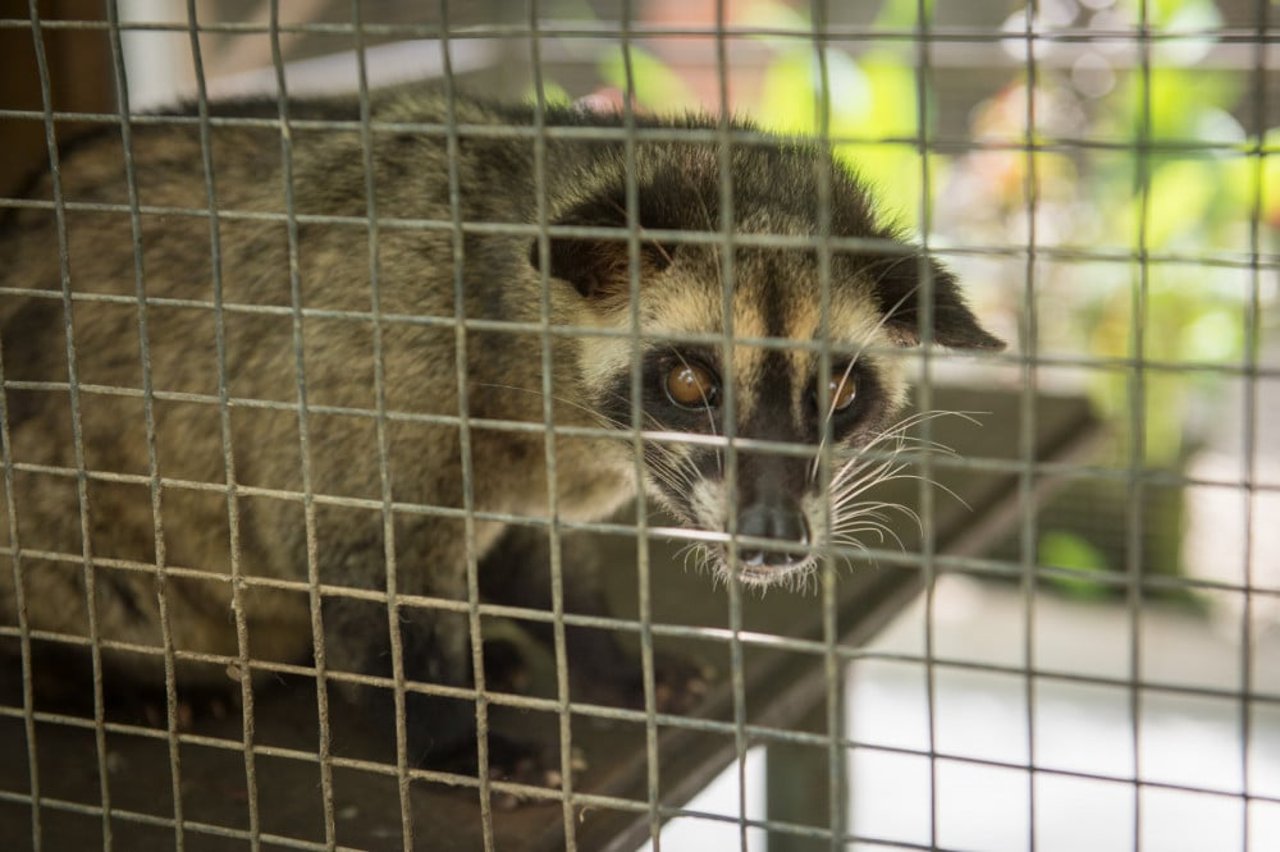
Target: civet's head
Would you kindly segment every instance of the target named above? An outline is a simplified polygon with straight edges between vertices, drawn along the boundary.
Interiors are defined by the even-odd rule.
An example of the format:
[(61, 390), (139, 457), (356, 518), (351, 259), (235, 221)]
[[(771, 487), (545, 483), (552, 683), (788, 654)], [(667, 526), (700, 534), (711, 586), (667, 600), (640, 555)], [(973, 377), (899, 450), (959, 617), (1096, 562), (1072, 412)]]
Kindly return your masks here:
[[(924, 291), (931, 294), (929, 335), (936, 344), (961, 349), (1000, 349), (1005, 344), (978, 325), (950, 273), (894, 238), (878, 221), (865, 190), (835, 162), (821, 169), (819, 148), (795, 143), (733, 146), (731, 158), (732, 234), (781, 237), (770, 246), (748, 236), (729, 251), (716, 236), (724, 233), (719, 153), (715, 144), (638, 144), (633, 178), (637, 192), (641, 396), (647, 490), (691, 528), (723, 534), (736, 515), (737, 559), (731, 561), (727, 535), (712, 536), (704, 551), (715, 568), (756, 586), (797, 580), (816, 565), (812, 547), (849, 539), (860, 526), (858, 494), (876, 467), (858, 462), (857, 451), (880, 443), (896, 424), (908, 388), (895, 350), (920, 344)], [(612, 330), (631, 330), (632, 260), (624, 232), (615, 237), (551, 236), (548, 272), (577, 288), (584, 322)], [(620, 429), (632, 429), (633, 341), (617, 335), (582, 339), (579, 365), (592, 407)], [(625, 165), (620, 146), (582, 179), (585, 189), (553, 211), (553, 225), (627, 228)], [(819, 179), (829, 173), (829, 234), (834, 238), (859, 238), (819, 255)], [(838, 452), (824, 494), (816, 460), (825, 434)], [(727, 475), (725, 432), (746, 440), (734, 446), (736, 477)], [(703, 241), (654, 234), (662, 231), (699, 232)], [(830, 357), (825, 371), (819, 349), (825, 331)], [(804, 446), (804, 452), (779, 452), (774, 443)], [(536, 241), (529, 256), (536, 267), (542, 256)], [(831, 282), (824, 304), (823, 275)], [(733, 334), (726, 351), (724, 332)]]

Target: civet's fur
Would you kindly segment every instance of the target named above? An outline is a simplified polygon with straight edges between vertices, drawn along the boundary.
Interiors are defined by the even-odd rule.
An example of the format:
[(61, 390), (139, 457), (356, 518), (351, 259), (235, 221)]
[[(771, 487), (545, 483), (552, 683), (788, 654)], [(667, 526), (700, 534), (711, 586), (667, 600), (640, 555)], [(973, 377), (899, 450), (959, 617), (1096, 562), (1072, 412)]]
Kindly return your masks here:
[[(290, 222), (255, 214), (286, 212), (284, 160), (274, 101), (216, 106), (216, 115), (258, 118), (257, 124), (217, 124), (211, 132), (217, 263), (199, 124), (134, 124), (131, 137), (142, 232), (135, 236), (127, 209), (87, 210), (76, 206), (129, 204), (121, 135), (114, 127), (66, 152), (61, 164), (78, 399), (73, 413), (55, 211), (46, 208), (11, 211), (0, 241), (5, 409), (9, 435), (27, 617), (33, 630), (87, 635), (84, 554), (95, 560), (96, 624), (99, 638), (155, 646), (162, 642), (156, 580), (157, 547), (136, 289), (135, 244), (140, 240), (157, 472), (159, 476), (167, 618), (175, 649), (236, 656), (227, 483), (234, 482), (241, 573), (296, 582), (292, 589), (246, 585), (242, 596), (252, 658), (297, 661), (313, 651), (308, 579), (308, 526), (302, 493), (315, 494), (312, 556), (320, 584), (384, 591), (391, 551), (400, 594), (467, 598), (464, 470), (457, 423), (401, 415), (459, 415), (455, 330), (449, 323), (400, 321), (406, 317), (454, 317), (455, 261), (444, 99), (407, 89), (374, 97), (373, 120), (438, 126), (370, 133), (379, 218), (432, 220), (425, 226), (383, 223), (377, 235), (381, 325), (390, 498), (396, 503), (456, 510), (394, 513), (394, 548), (385, 547), (372, 319), (326, 318), (322, 311), (372, 311), (369, 213), (362, 135), (355, 101), (292, 103), (290, 120), (347, 118), (349, 130), (290, 128), (296, 251), (291, 253)], [(629, 248), (625, 238), (553, 236), (545, 258), (535, 235), (471, 229), (460, 240), (468, 318), (538, 323), (547, 263), (551, 323), (617, 331), (631, 328)], [(556, 334), (550, 340), (555, 423), (619, 428), (618, 438), (561, 437), (555, 441), (559, 514), (570, 521), (603, 518), (634, 496), (630, 339)], [(859, 383), (856, 406), (832, 419), (832, 437), (844, 448), (864, 446), (890, 424), (906, 393), (902, 372), (883, 349), (917, 343), (918, 256), (868, 250), (832, 253), (829, 332), (837, 346), (869, 347), (848, 373)], [(720, 347), (646, 339), (642, 345), (646, 429), (721, 434), (721, 409), (679, 409), (664, 396), (663, 378), (677, 360), (692, 359), (732, 381), (738, 437), (818, 444), (817, 353), (735, 344), (727, 366)], [(739, 451), (736, 495), (723, 488), (722, 447), (648, 441), (645, 490), (693, 527), (722, 532), (734, 505), (800, 506), (814, 542), (823, 541), (822, 502), (806, 458)], [(533, 125), (532, 108), (456, 103), (458, 217), (463, 223), (538, 223), (534, 143), (528, 136), (467, 134), (466, 126)], [(730, 162), (734, 232), (742, 234), (816, 235), (821, 148), (780, 138), (769, 144), (735, 144)], [(733, 334), (812, 341), (821, 330), (819, 259), (815, 250), (742, 246), (733, 253)], [(723, 249), (640, 234), (640, 323), (644, 333), (723, 331)], [(718, 143), (638, 142), (633, 146), (639, 225), (647, 231), (722, 231)], [(465, 334), (468, 418), (544, 423), (541, 335), (472, 327)], [(548, 139), (545, 154), (546, 212), (553, 224), (626, 228), (625, 143)], [(544, 518), (549, 513), (543, 432), (486, 429), (480, 421), (469, 430), (473, 510)], [(473, 531), (482, 584), (489, 599), (547, 606), (549, 593), (537, 550), (547, 534), (478, 518)], [(386, 603), (325, 594), (323, 645), (329, 670), (390, 673)], [(471, 662), (465, 618), (424, 607), (402, 606), (406, 673), (411, 680), (466, 684)], [(948, 273), (933, 265), (933, 340), (957, 348), (990, 348), (1002, 345), (977, 324)], [(891, 239), (860, 184), (834, 163), (830, 234)], [(454, 720), (421, 694), (410, 698), (409, 732), (418, 749), (465, 735), (470, 710)], [(622, 117), (556, 107), (545, 122), (556, 127), (621, 127)], [(810, 559), (744, 567), (742, 578), (761, 584), (810, 567)], [(566, 566), (571, 606), (599, 608), (594, 581)], [(88, 542), (82, 541), (74, 421), (83, 433)], [(295, 352), (290, 269), (295, 262), (302, 308), (302, 358)], [(0, 619), (13, 624), (16, 594), (9, 569), (0, 571)], [(716, 128), (714, 119), (639, 120), (644, 128)], [(227, 468), (219, 395), (230, 397)], [(219, 321), (225, 348), (226, 388), (219, 387)], [(299, 371), (305, 372), (307, 416), (299, 419)], [(325, 496), (363, 498), (364, 508), (334, 505)], [(210, 668), (179, 667), (180, 680), (197, 680)], [(119, 655), (141, 672), (157, 658)], [(53, 199), (47, 176), (32, 197)], [(212, 310), (218, 276), (225, 310)], [(711, 560), (731, 572), (718, 545)]]

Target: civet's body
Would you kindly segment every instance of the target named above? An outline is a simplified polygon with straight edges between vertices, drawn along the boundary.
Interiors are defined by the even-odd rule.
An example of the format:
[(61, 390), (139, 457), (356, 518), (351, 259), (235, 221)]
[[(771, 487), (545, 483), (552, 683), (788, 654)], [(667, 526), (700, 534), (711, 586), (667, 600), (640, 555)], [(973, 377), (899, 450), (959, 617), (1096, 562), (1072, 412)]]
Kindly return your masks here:
[[(164, 613), (175, 649), (235, 657), (238, 651), (230, 575), (280, 581), (242, 583), (240, 596), (252, 659), (302, 661), (321, 642), (329, 670), (390, 674), (392, 655), (386, 600), (352, 599), (333, 589), (386, 590), (390, 564), (398, 593), (465, 600), (469, 542), (488, 598), (546, 607), (545, 528), (510, 526), (488, 515), (549, 516), (546, 431), (492, 428), (486, 420), (544, 424), (544, 366), (549, 368), (555, 424), (615, 428), (617, 436), (556, 438), (555, 509), (564, 520), (601, 519), (644, 489), (692, 528), (723, 532), (734, 510), (741, 543), (735, 564), (714, 544), (709, 560), (750, 583), (772, 583), (812, 569), (813, 558), (796, 549), (830, 539), (811, 458), (739, 451), (735, 494), (725, 487), (721, 447), (646, 440), (644, 482), (636, 482), (632, 420), (632, 339), (631, 272), (639, 274), (643, 425), (653, 431), (722, 433), (730, 381), (737, 436), (818, 445), (826, 417), (841, 448), (864, 446), (891, 424), (906, 392), (902, 371), (884, 350), (918, 342), (919, 258), (902, 252), (840, 249), (829, 254), (831, 375), (820, 375), (817, 351), (738, 345), (660, 340), (654, 335), (724, 332), (724, 247), (648, 233), (723, 232), (721, 151), (711, 134), (696, 142), (636, 141), (632, 151), (639, 234), (634, 257), (625, 235), (505, 233), (500, 224), (627, 228), (627, 154), (620, 132), (603, 141), (565, 133), (564, 128), (622, 128), (623, 117), (553, 108), (540, 169), (532, 136), (476, 130), (535, 126), (534, 109), (457, 100), (455, 151), (443, 97), (405, 89), (374, 96), (372, 121), (403, 126), (362, 132), (355, 100), (294, 103), (285, 150), (275, 102), (224, 104), (215, 114), (257, 119), (249, 124), (214, 123), (204, 150), (199, 122), (132, 125), (135, 222), (119, 128), (111, 127), (64, 153), (59, 167), (67, 266), (61, 267), (59, 218), (52, 206), (9, 212), (0, 241), (5, 398), (27, 619), (32, 629), (88, 636), (85, 559), (93, 562), (95, 625), (98, 638), (159, 647), (162, 635), (156, 564), (168, 567)], [(729, 162), (734, 234), (820, 234), (818, 180), (831, 173), (830, 235), (892, 240), (859, 184), (817, 146), (782, 139), (734, 145)], [(819, 253), (814, 248), (743, 245), (732, 253), (732, 329), (736, 338), (816, 339), (823, 327)], [(469, 683), (471, 655), (465, 616), (407, 604), (399, 608), (406, 678), (454, 685)], [(949, 273), (930, 265), (934, 341), (961, 348), (999, 347), (966, 308)], [(470, 711), (447, 715), (438, 702), (416, 693), (409, 702), (409, 734), (418, 752), (465, 735)], [(551, 334), (547, 355), (541, 333), (452, 324), (459, 281), (466, 318), (537, 325), (542, 319), (545, 282), (551, 324), (600, 330), (600, 335)], [(577, 608), (598, 608), (595, 581), (566, 558), (566, 593)], [(143, 676), (158, 676), (159, 656), (113, 652), (109, 662)], [(638, 120), (642, 130), (716, 128), (712, 119)], [(13, 623), (17, 596), (8, 569), (0, 571), (0, 619)], [(179, 680), (226, 679), (219, 666), (183, 665)], [(321, 584), (323, 636), (313, 637), (310, 587)], [(466, 429), (460, 426), (459, 353), (464, 353)], [(72, 341), (67, 341), (63, 278), (69, 275)], [(46, 175), (30, 197), (54, 200), (54, 185)], [(140, 335), (138, 277), (146, 294), (145, 339)], [(76, 473), (89, 470), (83, 506)], [(350, 121), (308, 129), (307, 120)], [(386, 526), (383, 504), (399, 506)]]

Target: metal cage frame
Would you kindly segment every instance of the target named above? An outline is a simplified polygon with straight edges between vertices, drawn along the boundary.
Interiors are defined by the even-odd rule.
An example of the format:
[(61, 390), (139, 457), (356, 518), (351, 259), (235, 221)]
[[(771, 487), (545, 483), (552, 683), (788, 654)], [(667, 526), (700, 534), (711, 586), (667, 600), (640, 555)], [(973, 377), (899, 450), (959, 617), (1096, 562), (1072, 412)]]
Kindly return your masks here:
[[(938, 759), (972, 760), (936, 748), (934, 669), (949, 666), (1021, 676), (1027, 681), (1027, 764), (998, 764), (1027, 772), (1122, 781), (1134, 786), (1134, 848), (1141, 846), (1141, 790), (1153, 786), (1226, 796), (1243, 802), (1245, 848), (1249, 848), (1249, 804), (1280, 805), (1280, 798), (1250, 790), (1251, 707), (1280, 699), (1254, 686), (1253, 601), (1280, 588), (1143, 574), (1141, 568), (1144, 489), (1210, 484), (1191, 476), (1146, 468), (1143, 462), (1144, 385), (1150, 372), (1195, 372), (1241, 379), (1246, 387), (1240, 480), (1246, 554), (1253, 542), (1252, 496), (1280, 490), (1256, 472), (1258, 384), (1280, 379), (1280, 367), (1259, 362), (1263, 277), (1280, 269), (1280, 258), (1265, 247), (1262, 177), (1266, 157), (1268, 55), (1276, 41), (1267, 0), (1258, 0), (1253, 28), (1168, 33), (1153, 26), (1144, 0), (1136, 30), (1104, 33), (1042, 29), (1029, 14), (1022, 33), (961, 31), (935, 26), (927, 0), (918, 1), (916, 26), (902, 31), (829, 25), (821, 0), (812, 3), (812, 31), (733, 27), (720, 0), (712, 27), (651, 27), (638, 22), (626, 1), (619, 29), (547, 25), (531, 0), (525, 24), (451, 28), (447, 0), (440, 1), (438, 26), (368, 23), (361, 0), (352, 0), (350, 23), (281, 23), (280, 0), (270, 0), (270, 23), (200, 22), (196, 0), (187, 0), (187, 23), (123, 22), (113, 0), (103, 21), (51, 19), (31, 0), (27, 18), (0, 19), (3, 30), (30, 30), (38, 65), (42, 110), (0, 109), (0, 120), (42, 122), (53, 182), (53, 200), (0, 197), (0, 210), (51, 209), (58, 221), (63, 289), (34, 294), (62, 306), (71, 372), (64, 384), (2, 380), (6, 389), (66, 391), (74, 413), (83, 395), (123, 395), (142, 400), (151, 455), (147, 476), (87, 468), (80, 422), (73, 412), (77, 463), (68, 469), (29, 465), (12, 459), (7, 411), (0, 407), (5, 495), (13, 495), (15, 471), (69, 478), (78, 490), (84, 546), (79, 554), (24, 550), (19, 533), (20, 506), (6, 498), (9, 559), (18, 598), (18, 623), (0, 626), (0, 636), (21, 647), (21, 706), (0, 706), (0, 716), (25, 726), (28, 790), (0, 789), (0, 801), (29, 808), (32, 849), (46, 848), (44, 825), (64, 812), (100, 818), (104, 849), (112, 847), (115, 820), (169, 829), (177, 849), (200, 837), (303, 849), (340, 849), (333, 770), (352, 769), (393, 778), (398, 788), (401, 841), (407, 850), (427, 842), (415, 829), (412, 781), (475, 789), (483, 846), (494, 849), (495, 797), (504, 793), (560, 803), (558, 835), (567, 849), (604, 845), (605, 836), (578, 826), (584, 808), (617, 813), (608, 830), (629, 841), (660, 840), (663, 821), (678, 815), (737, 824), (744, 849), (751, 827), (837, 849), (856, 841), (908, 848), (938, 848), (936, 788), (931, 799), (930, 843), (924, 846), (850, 833), (844, 821), (846, 751), (877, 747), (843, 734), (842, 670), (851, 660), (889, 658), (920, 663), (928, 672), (929, 757), (935, 784)], [(729, 114), (729, 42), (764, 35), (826, 43), (884, 40), (915, 46), (918, 137), (846, 140), (833, 136), (826, 120), (830, 98), (825, 52), (818, 49), (820, 140), (910, 144), (920, 155), (925, 254), (1021, 259), (1026, 263), (1019, 347), (982, 358), (1019, 371), (1017, 456), (939, 458), (924, 452), (912, 460), (925, 481), (938, 469), (1000, 477), (1009, 486), (988, 514), (1019, 537), (1021, 558), (1014, 563), (985, 556), (981, 540), (994, 521), (941, 521), (933, 490), (923, 481), (916, 496), (925, 525), (918, 553), (870, 548), (885, 571), (838, 585), (835, 570), (822, 570), (814, 635), (758, 634), (744, 627), (741, 584), (727, 583), (728, 628), (662, 624), (651, 615), (650, 541), (682, 534), (653, 521), (641, 500), (634, 522), (573, 523), (557, 517), (555, 434), (609, 434), (602, 430), (552, 426), (551, 343), (555, 337), (614, 332), (555, 325), (550, 316), (549, 240), (553, 235), (625, 239), (631, 260), (631, 329), (616, 333), (640, 347), (638, 211), (634, 169), (627, 176), (628, 231), (549, 225), (544, 171), (546, 142), (553, 138), (622, 138), (631, 163), (636, 141), (671, 137), (669, 130), (638, 128), (628, 99), (623, 130), (543, 127), (545, 99), (540, 51), (546, 38), (618, 38), (632, 87), (631, 44), (644, 36), (691, 35), (715, 40), (721, 116)], [(1137, 47), (1143, 77), (1151, 74), (1153, 45), (1199, 34), (1252, 49), (1254, 142), (1229, 149), (1251, 161), (1254, 177), (1247, 252), (1219, 255), (1164, 253), (1147, 248), (1142, 225), (1134, 253), (1040, 246), (1036, 229), (1038, 153), (1082, 149), (1137, 151), (1142, 218), (1149, 214), (1149, 152), (1226, 151), (1230, 146), (1152, 140), (1149, 90), (1137, 139), (1130, 142), (1036, 138), (1038, 43), (1114, 39)], [(1044, 259), (1134, 261), (1133, 317), (1144, 317), (1150, 264), (1226, 265), (1249, 275), (1244, 361), (1229, 366), (1146, 359), (1143, 321), (1132, 322), (1132, 358), (1045, 355), (1038, 349), (1037, 262)], [(1037, 507), (1047, 484), (1084, 478), (1123, 483), (1128, 493), (1126, 572), (1090, 580), (1124, 589), (1131, 632), (1127, 680), (1049, 671), (1034, 664), (1035, 593), (1043, 578), (1077, 576), (1069, 569), (1036, 564)], [(366, 56), (370, 36), (437, 39), (450, 98), (455, 90), (450, 50), (459, 39), (492, 38), (525, 41), (533, 62), (538, 121), (533, 128), (432, 125), (371, 123)], [(407, 220), (378, 216), (374, 188), (373, 135), (404, 131), (442, 136), (452, 152), (465, 135), (519, 135), (533, 142), (540, 219), (536, 225), (463, 221), (456, 160), (450, 160), (451, 220)], [(293, 208), (290, 128), (351, 130), (351, 123), (292, 119), (281, 35), (310, 33), (351, 38), (357, 58), (368, 217), (304, 215)], [(370, 252), (370, 309), (362, 311), (304, 307), (296, 262), (290, 272), (291, 306), (237, 304), (223, 300), (218, 227), (230, 220), (284, 223), (295, 260), (300, 225), (365, 228)], [(326, 670), (319, 603), (333, 594), (386, 603), (393, 624), (401, 606), (437, 607), (467, 615), (476, 682), (471, 690), (405, 682), (398, 631), (392, 631), (393, 679)], [(402, 711), (406, 690), (475, 700), (480, 773), (471, 777), (414, 767), (406, 756), (404, 716), (399, 714), (394, 766), (333, 754), (326, 680), (393, 688)], [(741, 769), (752, 743), (787, 744), (825, 750), (829, 824), (823, 828), (772, 818), (724, 817), (683, 807), (693, 789), (662, 790), (660, 763), (680, 764), (679, 745), (714, 736), (733, 740), (708, 764), (688, 768), (688, 787), (731, 757)], [(1142, 596), (1151, 589), (1204, 589), (1236, 595), (1242, 603), (1239, 690), (1152, 683), (1142, 679)], [(82, 567), (91, 614), (96, 571), (154, 573), (162, 612), (163, 647), (151, 648), (101, 639), (92, 620), (87, 638), (44, 633), (27, 624), (22, 603), (24, 559), (30, 556)], [(1014, 42), (1025, 43), (1025, 138), (1014, 143), (931, 137), (927, 88), (933, 47), (948, 42)], [(1020, 245), (939, 247), (929, 245), (930, 151), (988, 149), (1026, 153), (1025, 208), (1031, 231)], [(1238, 794), (1143, 779), (1140, 734), (1143, 694), (1149, 688), (1239, 701), (1242, 775)], [(1036, 765), (1035, 683), (1040, 677), (1126, 688), (1130, 698), (1135, 775), (1125, 779)], [(941, 656), (933, 645), (932, 612), (936, 579), (948, 570), (1016, 581), (1025, 601), (1023, 667), (1008, 667)], [(1117, 371), (1128, 376), (1133, 403), (1127, 419), (1138, 443), (1123, 471), (1094, 462), (1081, 450), (1087, 419), (1073, 415), (1048, 435), (1037, 403), (1038, 371), (1045, 366)], [(544, 423), (477, 420), (467, 411), (466, 365), (468, 333), (495, 330), (538, 334), (542, 345)], [(542, 322), (514, 323), (465, 316), (461, 243), (467, 234), (497, 232), (536, 238), (542, 257)], [(453, 417), (390, 411), (382, 373), (382, 329), (399, 323), (433, 326), (455, 331), (460, 409)], [(469, 435), (475, 428), (545, 433), (550, 519), (476, 511), (471, 496)], [(378, 246), (383, 231), (427, 228), (446, 232), (454, 241), (454, 316), (387, 315), (380, 304)], [(559, 533), (577, 529), (632, 537), (639, 574), (638, 619), (588, 616), (565, 612)], [(395, 503), (390, 489), (386, 428), (396, 418), (449, 425), (462, 435), (466, 500), (462, 510)], [(474, 525), (484, 520), (546, 528), (551, 543), (553, 608), (545, 612), (480, 603)], [(309, 403), (301, 328), (312, 319), (355, 321), (374, 328), (375, 409), (353, 410)], [(397, 512), (460, 517), (467, 531), (469, 601), (421, 598), (398, 592), (393, 518)], [(287, 203), (280, 214), (220, 208), (213, 183), (212, 128), (237, 124), (279, 130)], [(210, 32), (265, 35), (270, 41), (277, 87), (278, 119), (211, 117), (200, 35)], [(147, 332), (147, 305), (209, 310), (215, 319), (219, 352), (218, 394), (177, 393), (152, 388)], [(136, 125), (184, 123), (199, 128), (208, 207), (193, 209), (151, 208), (139, 202), (129, 134)], [(570, 700), (565, 626), (602, 628), (638, 636), (646, 684), (644, 710), (609, 708)], [(296, 403), (234, 397), (227, 378), (223, 315), (266, 314), (291, 323), (296, 357)], [(212, 300), (159, 299), (147, 296), (140, 218), (153, 213), (208, 219), (214, 271)], [(310, 484), (307, 419), (310, 414), (346, 414), (374, 421), (382, 483), (380, 500), (317, 494)], [(180, 117), (131, 111), (122, 36), (130, 30), (187, 34), (195, 70), (197, 116)], [(317, 572), (315, 514), (319, 505), (382, 512), (386, 542), (387, 587), (383, 592), (324, 585)], [(555, 633), (556, 699), (486, 691), (481, 618), (509, 617), (552, 624)], [(75, 292), (69, 267), (65, 215), (69, 209), (129, 216), (135, 239), (136, 297)], [(234, 406), (289, 411), (299, 415), (303, 487), (299, 492), (236, 483), (229, 421)], [(306, 583), (251, 576), (241, 568), (237, 500), (253, 496), (294, 501), (305, 511), (309, 571)], [(485, 732), (495, 705), (557, 715), (562, 785), (550, 790), (490, 778)], [(81, 301), (136, 306), (143, 380), (141, 389), (86, 384), (77, 378), (73, 306)], [(112, 206), (65, 200), (60, 188), (58, 123), (69, 120), (119, 127), (130, 203)], [(654, 681), (654, 638), (722, 642), (730, 656), (730, 676), (707, 716), (696, 718), (658, 712)], [(166, 563), (162, 497), (167, 488), (225, 494), (232, 535), (230, 576)], [(202, 404), (220, 418), (227, 483), (163, 478), (157, 467), (153, 406), (158, 400)], [(55, 111), (44, 34), (55, 30), (104, 32), (108, 39), (118, 112)], [(633, 778), (642, 781), (644, 800), (575, 788), (572, 716), (643, 724), (646, 748)], [(231, 584), (239, 654), (226, 657), (175, 650), (164, 608), (166, 579), (191, 576)], [(149, 487), (155, 523), (156, 562), (137, 563), (93, 555), (88, 530), (90, 481)], [(310, 595), (315, 664), (264, 663), (251, 657), (240, 596), (256, 586)], [(319, 765), (324, 839), (308, 840), (264, 831), (257, 762), (271, 757)], [(253, 670), (315, 678), (320, 740), (314, 752), (257, 742)], [(183, 748), (189, 744), (241, 755), (247, 795), (243, 828), (200, 822), (183, 813)], [(231, 666), (240, 686), (242, 737), (230, 740), (183, 731), (174, 667), (180, 659)], [(113, 805), (108, 733), (149, 738), (167, 746), (172, 790), (172, 815), (136, 812)], [(109, 721), (103, 691), (103, 649), (160, 656), (165, 666), (165, 719), (159, 728)], [(51, 641), (89, 650), (93, 666), (93, 718), (38, 710), (33, 693), (32, 641)], [(100, 797), (95, 805), (55, 798), (43, 792), (38, 745), (46, 725), (92, 732)], [(800, 652), (821, 661), (803, 676), (769, 675), (786, 699), (771, 711), (775, 720), (816, 712), (828, 735), (749, 719), (745, 657), (754, 647)], [(720, 231), (711, 233), (659, 232), (658, 237), (720, 246), (759, 245), (817, 248), (828, 306), (831, 252), (865, 244), (830, 236), (831, 193), (818, 198), (820, 239), (735, 234), (729, 169), (722, 168)], [(903, 657), (867, 651), (858, 644), (918, 592), (926, 605), (924, 655)], [(794, 341), (733, 336), (733, 251), (724, 251), (725, 335), (690, 336), (689, 341), (715, 346), (794, 347)], [(729, 483), (742, 448), (811, 455), (813, 447), (755, 442), (733, 435), (734, 391), (729, 385), (723, 441)], [(759, 135), (732, 129), (724, 117), (718, 130), (701, 133), (726, 162), (732, 147), (759, 142)], [(639, 477), (645, 425), (640, 409), (640, 359), (632, 358), (632, 434)], [(933, 408), (935, 352), (919, 351), (918, 406)], [(929, 342), (932, 283), (924, 263), (921, 340)], [(821, 340), (810, 345), (827, 369), (838, 349)], [(829, 446), (820, 461), (828, 478), (833, 460)], [(934, 426), (925, 419), (920, 437), (931, 441)], [(732, 519), (728, 547), (739, 547)], [(839, 627), (854, 612), (854, 632)]]

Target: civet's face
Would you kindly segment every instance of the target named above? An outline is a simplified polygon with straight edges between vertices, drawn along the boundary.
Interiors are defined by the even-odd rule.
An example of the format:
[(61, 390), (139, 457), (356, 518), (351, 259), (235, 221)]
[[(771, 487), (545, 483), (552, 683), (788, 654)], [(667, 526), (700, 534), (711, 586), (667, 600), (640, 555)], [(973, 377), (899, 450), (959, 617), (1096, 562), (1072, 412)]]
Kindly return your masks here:
[[(707, 242), (645, 240), (639, 253), (640, 395), (647, 491), (691, 528), (712, 533), (699, 548), (716, 570), (756, 586), (797, 582), (816, 566), (814, 547), (853, 542), (857, 530), (868, 528), (871, 507), (860, 495), (893, 468), (879, 452), (860, 458), (859, 449), (893, 449), (902, 431), (898, 417), (907, 393), (903, 367), (895, 353), (919, 342), (920, 273), (925, 270), (932, 295), (932, 339), (959, 348), (998, 348), (1004, 345), (981, 328), (963, 302), (951, 274), (884, 236), (882, 243), (863, 250), (820, 253), (812, 247), (735, 246), (727, 268), (724, 245)], [(561, 240), (552, 245), (551, 272), (576, 284), (597, 324), (620, 330), (632, 329), (630, 257), (626, 243)], [(580, 365), (594, 407), (613, 425), (632, 428), (635, 340), (615, 336), (582, 340)], [(745, 233), (806, 234), (814, 230), (804, 219), (768, 208), (736, 229)], [(829, 476), (819, 475), (819, 456), (830, 450)], [(735, 437), (731, 463), (726, 434)], [(690, 230), (715, 231), (697, 222)]]

